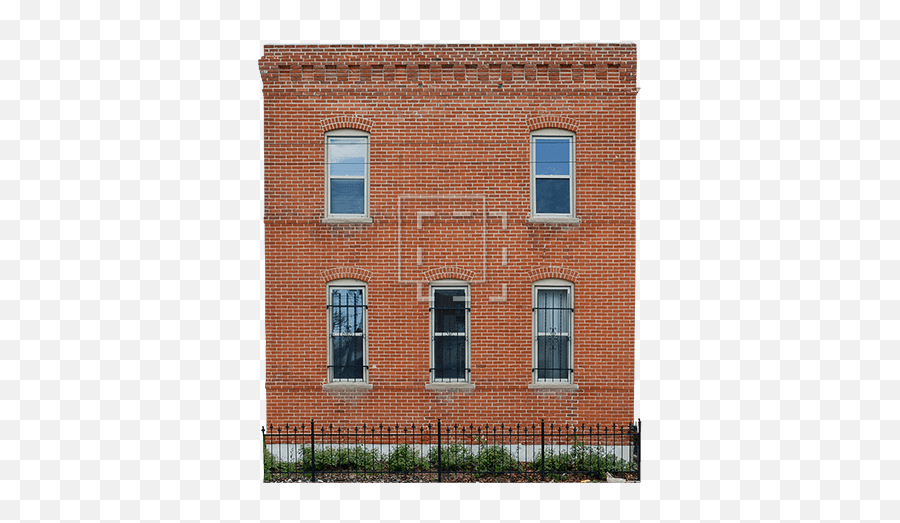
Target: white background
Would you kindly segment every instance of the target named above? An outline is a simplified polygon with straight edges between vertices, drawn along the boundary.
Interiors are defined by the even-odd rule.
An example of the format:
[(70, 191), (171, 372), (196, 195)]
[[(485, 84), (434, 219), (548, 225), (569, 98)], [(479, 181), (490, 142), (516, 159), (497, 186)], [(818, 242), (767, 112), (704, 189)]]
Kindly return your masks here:
[[(734, 2), (456, 1), (337, 0), (274, 3), (228, 2), (36, 2), (5, 2), (0, 10), (0, 303), (0, 515), (11, 520), (461, 520), (554, 521), (565, 519), (668, 520), (895, 520), (899, 518), (898, 260), (900, 8), (891, 2)], [(274, 485), (261, 483), (260, 428), (264, 420), (264, 299), (262, 94), (257, 62), (266, 43), (520, 42), (623, 41), (638, 44), (638, 259), (636, 415), (643, 419), (643, 482), (639, 485)]]

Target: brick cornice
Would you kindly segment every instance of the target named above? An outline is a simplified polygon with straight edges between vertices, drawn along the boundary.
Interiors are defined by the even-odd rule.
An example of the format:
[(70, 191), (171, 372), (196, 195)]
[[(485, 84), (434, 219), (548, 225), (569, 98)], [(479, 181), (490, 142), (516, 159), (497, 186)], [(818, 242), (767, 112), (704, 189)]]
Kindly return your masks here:
[(636, 83), (637, 52), (635, 43), (616, 44), (565, 44), (433, 45), (267, 45), (258, 63), (264, 86), (285, 89), (306, 89), (317, 85), (332, 89), (349, 85), (359, 86), (418, 85), (462, 85), (469, 89), (526, 85), (550, 89), (556, 86), (583, 86), (611, 88), (633, 88)]

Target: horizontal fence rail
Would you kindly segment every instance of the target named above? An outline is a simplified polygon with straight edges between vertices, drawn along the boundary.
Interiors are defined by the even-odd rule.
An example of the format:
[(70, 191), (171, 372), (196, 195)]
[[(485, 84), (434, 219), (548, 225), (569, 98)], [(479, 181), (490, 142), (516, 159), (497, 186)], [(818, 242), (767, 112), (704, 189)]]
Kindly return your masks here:
[(312, 420), (307, 424), (263, 427), (264, 481), (300, 480), (313, 481), (333, 479), (344, 481), (382, 475), (407, 475), (417, 481), (459, 480), (461, 475), (476, 479), (507, 474), (524, 475), (530, 481), (544, 481), (571, 474), (604, 480), (608, 473), (640, 481), (641, 423), (609, 426), (547, 423), (483, 425), (435, 424), (387, 425), (383, 424), (348, 427), (321, 424)]

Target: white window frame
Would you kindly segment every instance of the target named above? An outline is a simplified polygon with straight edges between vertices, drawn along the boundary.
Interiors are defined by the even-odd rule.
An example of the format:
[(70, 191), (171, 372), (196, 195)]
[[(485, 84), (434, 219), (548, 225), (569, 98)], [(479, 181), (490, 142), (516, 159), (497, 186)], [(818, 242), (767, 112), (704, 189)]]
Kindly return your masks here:
[[(354, 129), (341, 129), (330, 131), (325, 133), (325, 166), (326, 170), (325, 185), (325, 200), (326, 218), (334, 218), (365, 219), (369, 218), (370, 160), (371, 139), (369, 133)], [(363, 214), (355, 214), (331, 213), (331, 183), (332, 177), (330, 171), (331, 164), (329, 150), (330, 138), (366, 138), (365, 174), (361, 177), (357, 176), (336, 176), (335, 179), (345, 180), (364, 179), (364, 210)]]
[[(367, 284), (363, 281), (352, 279), (340, 279), (329, 282), (326, 287), (327, 321), (326, 327), (327, 341), (327, 383), (368, 383), (368, 306), (368, 295)], [(361, 289), (363, 298), (363, 332), (359, 334), (362, 338), (363, 360), (363, 380), (349, 379), (335, 379), (333, 375), (333, 351), (332, 338), (333, 334), (331, 293), (335, 289)], [(357, 334), (349, 334), (355, 336)]]
[[(535, 218), (576, 218), (576, 205), (575, 174), (576, 160), (575, 133), (563, 129), (548, 128), (532, 131), (530, 135), (531, 206), (531, 216)], [(540, 139), (555, 139), (564, 138), (570, 140), (570, 165), (568, 176), (537, 176), (536, 171), (536, 144)], [(553, 179), (558, 180), (565, 179), (569, 180), (569, 197), (570, 207), (568, 213), (537, 213), (536, 179)]]
[[(434, 383), (469, 383), (471, 378), (471, 321), (470, 312), (471, 299), (470, 286), (466, 281), (451, 279), (432, 281), (429, 291), (429, 348), (429, 382)], [(466, 307), (465, 312), (465, 321), (466, 325), (465, 336), (465, 367), (463, 379), (447, 379), (435, 380), (435, 373), (430, 370), (435, 368), (434, 356), (435, 352), (434, 339), (437, 335), (434, 323), (435, 313), (434, 309), (436, 289), (447, 290), (463, 290), (465, 294)], [(456, 334), (446, 333), (442, 336), (456, 336)]]
[(538, 353), (538, 336), (542, 333), (538, 333), (538, 291), (543, 290), (566, 290), (568, 297), (568, 307), (572, 309), (569, 314), (568, 331), (568, 365), (573, 371), (564, 379), (539, 379), (538, 372), (532, 371), (532, 383), (574, 383), (574, 286), (574, 285), (566, 280), (550, 278), (537, 281), (532, 284), (533, 296), (532, 323), (533, 337), (533, 361), (532, 368), (537, 369), (539, 360)]

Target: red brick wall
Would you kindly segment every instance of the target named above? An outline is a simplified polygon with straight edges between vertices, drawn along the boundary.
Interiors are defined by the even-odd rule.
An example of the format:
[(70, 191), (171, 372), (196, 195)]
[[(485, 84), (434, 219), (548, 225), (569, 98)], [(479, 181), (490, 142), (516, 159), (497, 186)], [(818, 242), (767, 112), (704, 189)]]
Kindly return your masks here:
[[(549, 421), (610, 424), (631, 422), (634, 415), (635, 161), (636, 46), (632, 44), (524, 45), (267, 46), (260, 61), (265, 107), (266, 351), (267, 423), (284, 424), (314, 419), (327, 423), (418, 423), (432, 421), (483, 423)], [(471, 283), (471, 391), (429, 391), (429, 303), (415, 299), (429, 287), (399, 281), (425, 281), (442, 276), (442, 267)], [(346, 392), (325, 390), (327, 348), (326, 281), (338, 277), (355, 277), (369, 282), (368, 355), (370, 390)], [(574, 281), (574, 390), (532, 390), (532, 281), (549, 276)], [(576, 131), (576, 214), (581, 223), (569, 225), (530, 224), (529, 132), (546, 126)], [(323, 224), (325, 195), (324, 132), (343, 128), (363, 129), (370, 133), (370, 224)], [(416, 229), (416, 211), (433, 210), (423, 230)], [(472, 211), (472, 218), (453, 217), (452, 211)], [(423, 265), (417, 265), (417, 247), (424, 248)]]

